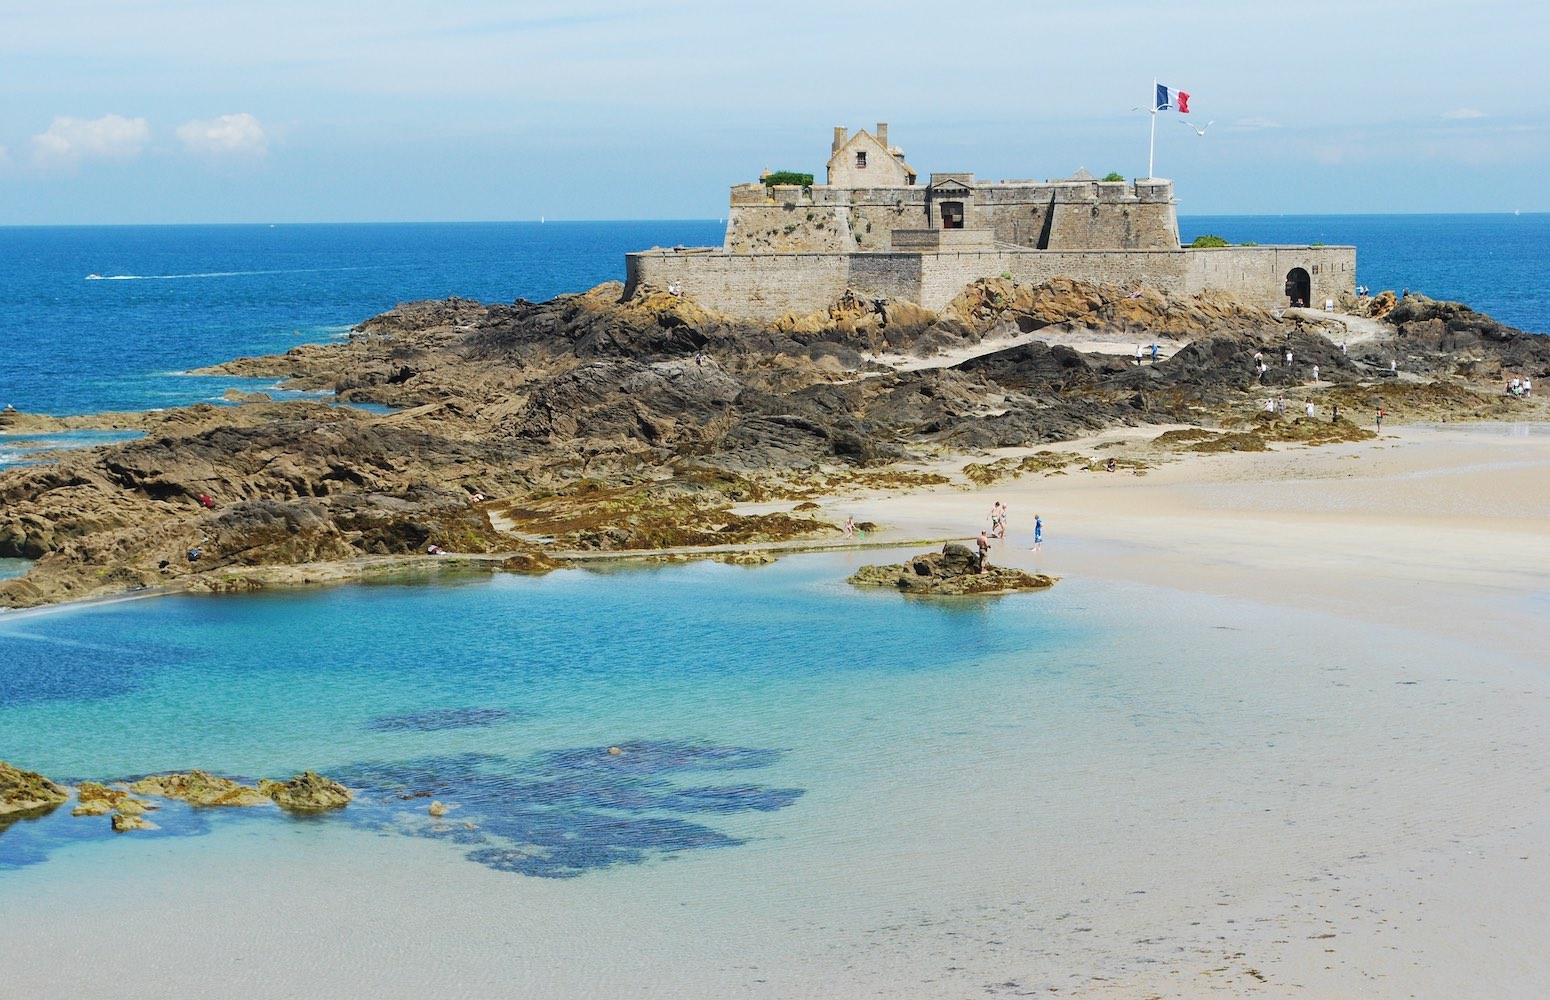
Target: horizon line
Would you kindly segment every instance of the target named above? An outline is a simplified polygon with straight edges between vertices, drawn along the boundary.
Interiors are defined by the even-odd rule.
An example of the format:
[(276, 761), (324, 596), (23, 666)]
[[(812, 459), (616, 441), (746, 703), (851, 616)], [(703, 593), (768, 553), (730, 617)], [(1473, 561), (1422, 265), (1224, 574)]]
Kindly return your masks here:
[[(442, 226), (471, 225), (581, 225), (725, 223), (725, 216), (717, 218), (679, 218), (549, 219), (545, 216), (538, 219), (419, 219), (343, 220), (235, 221), (13, 223), (0, 222), (0, 229), (183, 227), (217, 226), (258, 227), (429, 225)], [(1222, 212), (1178, 213), (1178, 218), (1199, 219), (1224, 218), (1388, 218), (1530, 216), (1550, 215), (1550, 211), (1499, 210), (1494, 211), (1422, 212), (1272, 212), (1266, 213)]]

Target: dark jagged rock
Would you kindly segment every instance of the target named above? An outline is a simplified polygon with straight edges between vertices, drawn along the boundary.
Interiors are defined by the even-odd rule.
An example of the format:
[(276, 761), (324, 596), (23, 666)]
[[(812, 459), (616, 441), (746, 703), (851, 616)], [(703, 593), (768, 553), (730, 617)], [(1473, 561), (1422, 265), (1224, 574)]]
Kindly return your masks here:
[[(1395, 326), (1398, 352), (1405, 355), (1407, 369), (1414, 370), (1419, 360), (1427, 370), (1451, 371), (1457, 356), (1491, 357), (1492, 363), (1487, 370), (1477, 370), (1476, 374), (1494, 377), (1506, 371), (1538, 378), (1550, 377), (1550, 336), (1528, 333), (1505, 325), (1460, 303), (1435, 301), (1423, 295), (1412, 293), (1399, 300), (1383, 319)], [(1442, 363), (1426, 363), (1433, 359), (1414, 357), (1419, 352), (1424, 355), (1443, 355)]]

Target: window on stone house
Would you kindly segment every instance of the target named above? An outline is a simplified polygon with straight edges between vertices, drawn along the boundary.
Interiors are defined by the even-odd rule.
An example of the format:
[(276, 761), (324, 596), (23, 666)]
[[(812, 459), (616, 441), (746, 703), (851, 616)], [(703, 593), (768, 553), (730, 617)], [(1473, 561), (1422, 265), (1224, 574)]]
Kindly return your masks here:
[(865, 169), (867, 165), (867, 156), (865, 151), (857, 151), (855, 165), (859, 169)]

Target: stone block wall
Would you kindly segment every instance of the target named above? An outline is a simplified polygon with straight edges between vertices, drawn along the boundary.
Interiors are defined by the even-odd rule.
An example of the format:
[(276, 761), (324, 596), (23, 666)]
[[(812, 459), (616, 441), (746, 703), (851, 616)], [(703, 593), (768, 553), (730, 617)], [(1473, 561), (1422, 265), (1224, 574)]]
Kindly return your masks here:
[(1097, 182), (1085, 188), (1072, 187), (1058, 190), (1052, 206), (1048, 249), (1096, 248), (1141, 249), (1171, 249), (1179, 246), (1175, 206), (1171, 201), (1143, 200), (1129, 195), (1125, 184)]
[[(656, 250), (626, 254), (626, 298), (643, 284), (662, 290), (675, 285), (706, 308), (731, 316), (769, 321), (789, 312), (804, 314), (827, 307), (850, 289), (850, 261), (859, 255), (802, 253), (734, 254), (711, 250), (670, 251)], [(912, 275), (893, 276), (884, 262), (876, 262), (871, 279), (896, 288), (892, 294), (904, 298), (903, 290), (912, 284)], [(865, 255), (869, 257), (888, 257), (893, 255)]]
[(948, 249), (994, 249), (996, 242), (994, 231), (988, 229), (967, 228), (963, 229), (894, 229), (890, 235), (894, 251), (934, 251)]
[(656, 250), (626, 255), (626, 296), (643, 283), (662, 289), (676, 284), (707, 308), (732, 316), (768, 321), (787, 313), (804, 314), (825, 308), (849, 290), (867, 297), (907, 300), (938, 311), (973, 280), (1010, 274), (1018, 282), (1033, 284), (1064, 276), (1121, 287), (1149, 287), (1184, 295), (1210, 291), (1226, 292), (1245, 303), (1269, 308), (1286, 307), (1285, 278), (1296, 267), (1309, 272), (1311, 306), (1355, 288), (1355, 249), (1351, 247), (1298, 247), (1278, 246), (1183, 250), (1079, 250), (943, 249), (935, 252), (730, 254), (720, 250)]
[(1245, 303), (1272, 308), (1286, 307), (1289, 303), (1285, 291), (1287, 275), (1299, 267), (1308, 273), (1310, 286), (1309, 306), (1320, 307), (1325, 299), (1338, 299), (1341, 293), (1355, 294), (1356, 249), (1351, 246), (1239, 246), (1188, 250), (1189, 278), (1186, 289), (1191, 294), (1211, 290), (1227, 292)]
[[(1178, 246), (1178, 230), (1171, 181), (1136, 182), (1055, 182), (977, 183), (965, 198), (965, 228), (992, 230), (996, 242), (1038, 249), (1138, 248), (1171, 249)], [(724, 249), (732, 253), (875, 251), (894, 250), (888, 234), (897, 229), (940, 229), (929, 186), (863, 188), (774, 186), (756, 184), (733, 187)], [(972, 173), (939, 176), (972, 180)], [(840, 228), (841, 213), (847, 226)]]

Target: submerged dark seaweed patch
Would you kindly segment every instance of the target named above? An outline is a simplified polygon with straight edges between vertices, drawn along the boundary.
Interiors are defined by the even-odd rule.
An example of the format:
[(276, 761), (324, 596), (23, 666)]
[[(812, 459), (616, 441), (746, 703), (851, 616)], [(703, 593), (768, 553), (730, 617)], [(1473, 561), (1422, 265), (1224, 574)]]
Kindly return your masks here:
[[(743, 840), (689, 816), (782, 810), (803, 795), (802, 789), (770, 787), (747, 781), (747, 771), (777, 763), (783, 751), (671, 741), (637, 741), (618, 745), (618, 754), (601, 747), (552, 750), (521, 759), (486, 753), (466, 753), (360, 764), (328, 774), (357, 793), (353, 802), (341, 811), (287, 820), (314, 822), (344, 821), (383, 832), (437, 838), (468, 848), (467, 858), (492, 869), (545, 878), (569, 878), (618, 865), (635, 864), (693, 849), (739, 846)], [(0, 825), (0, 870), (42, 862), (56, 846), (70, 842), (114, 837), (106, 817), (72, 818), (65, 804), (50, 814)], [(157, 800), (161, 807), (146, 814), (159, 828), (125, 835), (126, 840), (202, 834), (219, 823), (280, 816), (274, 808), (232, 809), (198, 808), (170, 800)], [(744, 772), (736, 784), (705, 784), (704, 775), (733, 770)], [(445, 817), (428, 815), (433, 799), (451, 805)]]
[[(357, 822), (476, 847), (466, 857), (493, 869), (546, 878), (566, 878), (621, 864), (632, 864), (690, 849), (737, 846), (744, 841), (682, 815), (777, 810), (795, 803), (802, 789), (766, 787), (744, 781), (727, 787), (701, 784), (681, 788), (673, 779), (684, 774), (760, 768), (778, 761), (782, 751), (673, 741), (639, 741), (618, 745), (619, 754), (597, 747), (546, 751), (521, 760), (485, 754), (463, 754), (421, 758), (404, 762), (363, 764), (336, 774), (337, 779), (361, 793), (347, 815)], [(432, 818), (420, 812), (430, 798), (445, 800), (457, 807), (446, 818)]]

